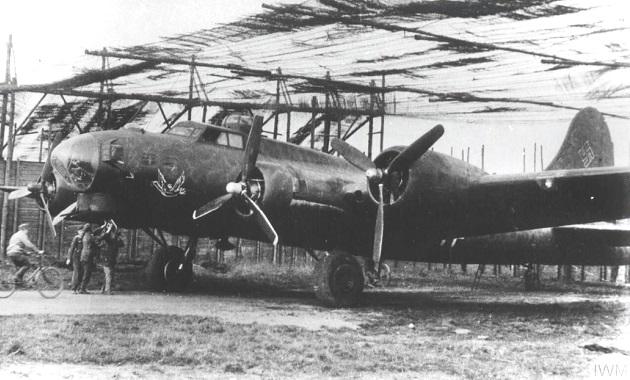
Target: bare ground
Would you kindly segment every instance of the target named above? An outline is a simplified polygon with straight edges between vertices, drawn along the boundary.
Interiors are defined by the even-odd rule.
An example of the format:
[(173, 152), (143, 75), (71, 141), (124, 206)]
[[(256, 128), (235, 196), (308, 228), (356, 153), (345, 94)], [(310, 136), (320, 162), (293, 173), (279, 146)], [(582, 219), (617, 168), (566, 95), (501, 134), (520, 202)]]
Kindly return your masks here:
[(213, 276), (197, 283), (195, 293), (175, 296), (135, 291), (112, 296), (63, 294), (59, 299), (43, 300), (34, 292), (20, 292), (8, 299), (0, 300), (0, 378), (173, 378), (393, 378), (588, 378), (615, 366), (613, 374), (630, 376), (630, 293), (624, 287), (613, 287), (596, 283), (564, 287), (548, 284), (539, 292), (522, 292), (516, 280), (485, 280), (481, 290), (470, 291), (470, 277), (447, 276), (436, 282), (432, 274), (416, 277), (411, 281), (394, 281), (395, 288), (368, 290), (362, 303), (357, 308), (333, 310), (322, 307), (300, 279), (303, 273), (298, 278), (270, 287), (243, 277)]

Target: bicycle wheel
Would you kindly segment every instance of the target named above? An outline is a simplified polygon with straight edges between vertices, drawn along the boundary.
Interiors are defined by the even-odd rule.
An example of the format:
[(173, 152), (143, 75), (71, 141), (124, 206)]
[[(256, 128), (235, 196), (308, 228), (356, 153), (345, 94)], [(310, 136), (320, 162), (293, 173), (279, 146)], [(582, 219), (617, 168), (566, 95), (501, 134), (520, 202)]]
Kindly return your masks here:
[(45, 267), (40, 270), (35, 281), (35, 287), (42, 297), (47, 298), (55, 298), (62, 292), (63, 288), (63, 277), (60, 271), (55, 268), (51, 267)]
[(12, 295), (16, 290), (16, 285), (14, 279), (14, 275), (12, 271), (6, 270), (0, 270), (0, 298), (6, 298)]

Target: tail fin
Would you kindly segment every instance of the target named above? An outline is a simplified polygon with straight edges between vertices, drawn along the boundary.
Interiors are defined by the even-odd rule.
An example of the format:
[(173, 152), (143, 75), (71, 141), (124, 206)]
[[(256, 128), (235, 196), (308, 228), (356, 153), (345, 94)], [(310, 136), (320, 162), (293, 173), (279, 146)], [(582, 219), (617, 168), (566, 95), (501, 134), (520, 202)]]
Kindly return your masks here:
[(560, 149), (546, 170), (573, 169), (595, 167), (614, 166), (614, 150), (613, 145), (608, 127), (601, 113), (592, 107), (587, 107), (578, 112), (572, 121)]

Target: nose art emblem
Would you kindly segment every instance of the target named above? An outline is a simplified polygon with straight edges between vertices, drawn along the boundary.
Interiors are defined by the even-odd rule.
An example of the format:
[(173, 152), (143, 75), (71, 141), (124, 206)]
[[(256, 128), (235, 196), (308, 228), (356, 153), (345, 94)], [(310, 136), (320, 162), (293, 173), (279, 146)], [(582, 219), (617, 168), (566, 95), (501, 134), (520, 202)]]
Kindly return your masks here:
[(162, 196), (170, 198), (187, 194), (186, 193), (186, 189), (184, 186), (185, 178), (185, 174), (184, 170), (179, 177), (172, 184), (168, 182), (163, 174), (158, 167), (157, 172), (158, 179), (152, 182), (153, 187), (154, 187), (159, 191)]

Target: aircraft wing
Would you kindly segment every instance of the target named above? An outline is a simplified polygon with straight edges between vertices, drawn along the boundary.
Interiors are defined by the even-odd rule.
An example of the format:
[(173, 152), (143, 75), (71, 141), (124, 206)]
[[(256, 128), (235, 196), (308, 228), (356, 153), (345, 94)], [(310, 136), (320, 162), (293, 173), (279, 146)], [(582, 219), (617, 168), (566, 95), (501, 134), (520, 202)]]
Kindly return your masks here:
[(623, 219), (630, 216), (630, 168), (609, 168), (558, 170), (519, 175), (490, 175), (482, 177), (472, 185), (468, 194), (466, 216), (472, 233), (487, 232), (503, 232), (537, 228)]
[(571, 225), (558, 227), (554, 227), (553, 231), (555, 235), (560, 237), (569, 241), (583, 241), (591, 243), (602, 243), (606, 245), (618, 247), (626, 246), (630, 246), (630, 225), (624, 224), (603, 223), (601, 224), (591, 224)]

